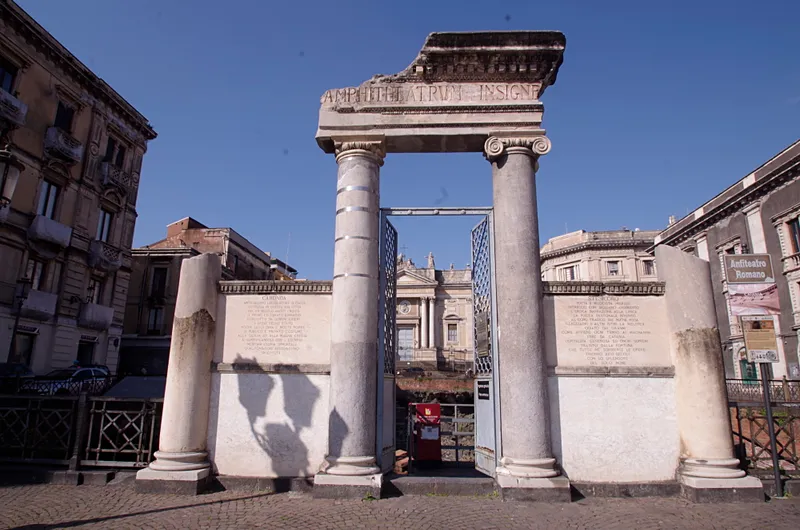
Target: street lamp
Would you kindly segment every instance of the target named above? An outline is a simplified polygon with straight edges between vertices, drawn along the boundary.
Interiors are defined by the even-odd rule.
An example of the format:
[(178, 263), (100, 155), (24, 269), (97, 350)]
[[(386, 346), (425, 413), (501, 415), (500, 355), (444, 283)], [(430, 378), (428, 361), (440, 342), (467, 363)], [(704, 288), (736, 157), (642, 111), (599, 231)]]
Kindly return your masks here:
[(15, 356), (16, 336), (22, 307), (29, 294), (32, 283), (29, 278), (25, 277), (18, 280), (16, 285), (14, 298), (16, 303), (16, 313), (14, 325), (12, 332), (8, 355), (7, 362), (16, 362)]
[(21, 172), (25, 167), (19, 160), (10, 150), (10, 140), (8, 136), (10, 131), (4, 130), (0, 136), (0, 145), (4, 145), (0, 151), (0, 207), (4, 207), (10, 203)]

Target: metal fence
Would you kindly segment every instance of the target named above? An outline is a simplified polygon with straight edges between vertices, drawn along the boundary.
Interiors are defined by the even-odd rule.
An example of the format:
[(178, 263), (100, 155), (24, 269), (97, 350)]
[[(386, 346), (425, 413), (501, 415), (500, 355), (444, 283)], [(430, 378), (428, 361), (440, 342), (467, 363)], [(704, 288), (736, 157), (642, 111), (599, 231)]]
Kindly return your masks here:
[(126, 399), (90, 396), (86, 392), (78, 396), (48, 396), (0, 395), (0, 461), (22, 463), (69, 465), (72, 470), (81, 466), (132, 467), (146, 467), (154, 458), (159, 438), (163, 399)]
[[(442, 462), (463, 463), (474, 463), (474, 436), (475, 424), (473, 404), (441, 404), (440, 429), (442, 456)], [(408, 407), (396, 407), (396, 433), (397, 447), (411, 449), (413, 411)]]
[[(727, 380), (727, 387), (734, 446), (736, 453), (742, 464), (742, 468), (755, 475), (766, 477), (771, 476), (774, 470), (768, 424), (761, 382), (748, 380)], [(776, 447), (781, 474), (787, 477), (800, 478), (800, 381), (782, 379), (769, 382), (770, 401), (772, 405), (773, 425), (776, 437)]]

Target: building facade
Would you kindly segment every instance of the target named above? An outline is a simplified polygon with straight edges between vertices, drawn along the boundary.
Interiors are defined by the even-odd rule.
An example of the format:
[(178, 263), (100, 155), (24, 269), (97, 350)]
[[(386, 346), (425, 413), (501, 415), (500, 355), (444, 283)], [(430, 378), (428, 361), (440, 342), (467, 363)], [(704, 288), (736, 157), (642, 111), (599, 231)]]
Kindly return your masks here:
[(771, 365), (773, 377), (800, 378), (797, 331), (800, 327), (800, 140), (793, 144), (685, 217), (671, 224), (655, 238), (655, 244), (676, 246), (712, 263), (711, 272), (714, 285), (718, 287), (715, 293), (715, 303), (724, 351), (724, 360), (727, 377), (744, 378), (758, 378), (757, 370), (747, 362), (742, 332), (737, 318), (732, 317), (723, 262), (724, 256), (731, 254), (770, 254), (780, 307), (780, 314), (775, 320), (780, 362)]
[(576, 231), (552, 238), (541, 249), (542, 279), (546, 281), (656, 281), (656, 264), (653, 256), (646, 251), (653, 245), (654, 238), (660, 232), (621, 229), (614, 231), (587, 232), (583, 230)]
[(116, 367), (131, 268), (130, 252), (136, 218), (136, 205), (142, 162), (149, 141), (157, 136), (147, 119), (67, 50), (23, 10), (9, 0), (0, 3), (0, 174), (0, 263), (0, 361), (27, 363), (37, 374), (70, 365), (76, 360)]
[(418, 268), (413, 261), (402, 256), (398, 256), (397, 281), (397, 369), (400, 373), (409, 368), (423, 368), (431, 370), (463, 371), (472, 366), (473, 348), (472, 271), (468, 269), (456, 270), (452, 264), (448, 270), (436, 270), (433, 254), (429, 254), (426, 267)]
[(184, 259), (204, 253), (218, 254), (223, 269), (221, 280), (294, 280), (298, 271), (261, 250), (231, 228), (210, 228), (190, 217), (168, 224), (166, 238), (145, 247), (132, 249), (132, 272), (125, 313), (120, 369), (121, 373), (141, 374), (143, 369), (149, 375), (164, 375), (166, 372), (181, 265)]

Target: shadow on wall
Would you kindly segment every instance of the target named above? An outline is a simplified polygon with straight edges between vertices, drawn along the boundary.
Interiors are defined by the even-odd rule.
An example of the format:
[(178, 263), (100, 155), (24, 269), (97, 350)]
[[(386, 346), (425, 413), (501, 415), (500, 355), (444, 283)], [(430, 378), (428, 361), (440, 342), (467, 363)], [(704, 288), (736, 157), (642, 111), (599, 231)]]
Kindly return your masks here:
[[(301, 438), (303, 430), (311, 427), (313, 409), (320, 396), (320, 391), (307, 376), (300, 374), (290, 374), (280, 375), (267, 373), (258, 367), (256, 360), (236, 356), (235, 365), (248, 367), (245, 371), (237, 371), (240, 404), (246, 409), (252, 436), (270, 459), (273, 472), (280, 478), (304, 477), (308, 475), (309, 466), (308, 449)], [(270, 406), (270, 397), (277, 386), (281, 386), (283, 394), (283, 409), (289, 421), (274, 422), (278, 413), (274, 406)]]

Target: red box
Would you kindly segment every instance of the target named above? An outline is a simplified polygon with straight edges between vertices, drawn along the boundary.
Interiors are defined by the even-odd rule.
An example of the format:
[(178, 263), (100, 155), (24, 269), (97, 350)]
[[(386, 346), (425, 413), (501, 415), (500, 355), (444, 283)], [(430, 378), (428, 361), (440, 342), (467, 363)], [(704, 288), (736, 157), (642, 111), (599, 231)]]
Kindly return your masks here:
[(442, 458), (441, 453), (441, 442), (440, 425), (441, 409), (440, 404), (414, 404), (415, 409), (414, 432), (414, 459), (418, 461), (435, 462), (441, 462)]

